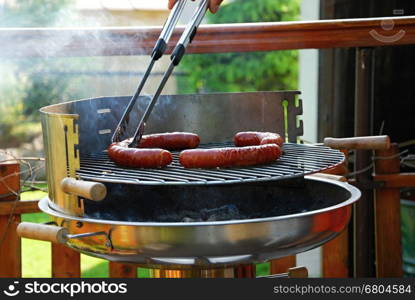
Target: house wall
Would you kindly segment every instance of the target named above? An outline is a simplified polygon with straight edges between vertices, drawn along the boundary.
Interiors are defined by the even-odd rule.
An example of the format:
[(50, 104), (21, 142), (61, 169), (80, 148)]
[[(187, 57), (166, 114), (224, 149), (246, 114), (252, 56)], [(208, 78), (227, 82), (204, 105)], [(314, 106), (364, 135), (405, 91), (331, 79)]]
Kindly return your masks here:
[[(299, 88), (302, 93), (301, 98), (303, 101), (303, 113), (304, 131), (303, 140), (310, 142), (317, 142), (318, 94), (318, 83), (319, 65), (318, 50), (311, 49), (309, 50), (300, 50), (299, 61)], [(316, 248), (316, 249), (303, 253), (297, 255), (297, 265), (307, 267), (310, 277), (320, 277), (322, 272), (321, 267), (321, 248)], [(320, 0), (303, 0), (301, 6), (301, 20), (319, 20)]]
[[(319, 64), (318, 55), (318, 50), (311, 49), (309, 50), (300, 50), (299, 61), (300, 66), (299, 71), (299, 88), (302, 93), (303, 105), (304, 136), (303, 137), (305, 141), (313, 142), (317, 142), (317, 127), (318, 103), (317, 99), (318, 97), (318, 62)], [(320, 0), (303, 0), (301, 6), (301, 20), (307, 21), (308, 20), (318, 20), (319, 18)]]

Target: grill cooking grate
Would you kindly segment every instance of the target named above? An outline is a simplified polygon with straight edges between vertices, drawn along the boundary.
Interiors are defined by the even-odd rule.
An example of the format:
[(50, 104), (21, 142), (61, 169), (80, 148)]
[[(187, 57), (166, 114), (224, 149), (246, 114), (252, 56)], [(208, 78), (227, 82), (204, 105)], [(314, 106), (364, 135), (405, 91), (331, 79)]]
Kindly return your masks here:
[[(181, 166), (178, 160), (179, 152), (173, 152), (173, 163), (165, 168), (155, 169), (140, 169), (120, 167), (111, 161), (108, 157), (106, 152), (98, 154), (85, 156), (81, 156), (81, 167), (77, 173), (83, 179), (105, 182), (135, 184), (156, 185), (179, 185), (196, 184), (200, 185), (207, 184), (226, 184), (246, 182), (268, 181), (275, 180), (292, 178), (321, 171), (334, 166), (344, 161), (344, 156), (342, 152), (326, 147), (320, 146), (286, 143), (283, 147), (284, 153), (280, 159), (270, 164), (248, 167), (205, 169), (187, 169)], [(211, 144), (201, 145), (199, 148), (232, 147), (233, 143), (224, 143), (220, 144)]]

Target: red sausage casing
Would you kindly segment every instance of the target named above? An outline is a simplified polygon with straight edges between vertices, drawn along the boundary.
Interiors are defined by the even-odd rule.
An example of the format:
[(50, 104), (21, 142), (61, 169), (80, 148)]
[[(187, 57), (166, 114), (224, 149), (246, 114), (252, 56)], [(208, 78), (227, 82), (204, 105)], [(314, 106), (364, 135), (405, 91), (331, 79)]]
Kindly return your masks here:
[(180, 154), (180, 163), (187, 168), (207, 168), (226, 167), (249, 166), (269, 163), (278, 159), (281, 155), (281, 150), (279, 146), (275, 144), (267, 144), (265, 145), (255, 146), (236, 148), (238, 147), (203, 149), (195, 149), (182, 151)]
[(128, 141), (123, 141), (123, 142), (111, 144), (108, 148), (108, 157), (116, 163), (120, 165), (131, 167), (142, 168), (157, 168), (164, 167), (168, 165), (172, 162), (172, 155), (169, 151), (162, 149), (152, 148), (144, 149), (132, 148), (128, 148)]
[(276, 144), (281, 147), (283, 144), (283, 139), (280, 135), (276, 133), (266, 132), (240, 132), (236, 134), (234, 138), (234, 142), (235, 146), (239, 147), (259, 145), (270, 144)]
[(200, 144), (200, 139), (198, 135), (193, 133), (179, 132), (173, 132), (171, 133), (164, 133), (147, 135), (143, 135), (141, 139), (139, 144), (139, 148), (160, 148), (168, 150), (175, 150), (190, 149), (195, 148)]

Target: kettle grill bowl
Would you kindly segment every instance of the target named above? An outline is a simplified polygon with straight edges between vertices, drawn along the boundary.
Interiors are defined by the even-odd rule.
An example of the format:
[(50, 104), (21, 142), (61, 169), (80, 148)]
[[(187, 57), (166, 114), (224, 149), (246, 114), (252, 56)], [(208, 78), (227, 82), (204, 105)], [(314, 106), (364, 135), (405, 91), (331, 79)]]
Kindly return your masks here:
[[(296, 119), (302, 114), (301, 101), (297, 99), (298, 91), (236, 93), (162, 96), (149, 119), (146, 133), (174, 131), (188, 131), (198, 133), (204, 143), (228, 143), (237, 131), (270, 131), (282, 133), (286, 139), (285, 153), (276, 166), (262, 166), (242, 170), (188, 171), (174, 165), (162, 171), (119, 169), (101, 157), (109, 144), (111, 135), (130, 97), (111, 97), (87, 99), (48, 106), (41, 109), (49, 191), (49, 196), (38, 203), (42, 211), (52, 216), (57, 225), (64, 227), (69, 231), (67, 245), (80, 252), (114, 261), (142, 264), (147, 267), (158, 266), (189, 268), (196, 266), (212, 267), (265, 261), (309, 250), (327, 242), (341, 232), (349, 222), (352, 204), (360, 198), (360, 192), (350, 184), (309, 178), (304, 179), (303, 175), (319, 171), (344, 161), (344, 156), (338, 151), (295, 144), (303, 132), (302, 122)], [(97, 203), (63, 192), (60, 182), (67, 177), (104, 182), (110, 192), (102, 203)], [(165, 214), (189, 210), (213, 209), (232, 204), (242, 214), (228, 219), (184, 222), (175, 216)], [(142, 96), (130, 119), (138, 120), (148, 99)], [(137, 179), (138, 174), (153, 172), (151, 180)], [(160, 177), (168, 172), (167, 177), (180, 173), (172, 182)], [(190, 177), (190, 171), (197, 182), (181, 180), (185, 176)], [(298, 158), (299, 151), (303, 153), (304, 160)], [(205, 178), (216, 175), (211, 182)], [(286, 176), (291, 180), (276, 180)], [(154, 177), (162, 181), (155, 185)], [(135, 181), (125, 180), (133, 176)], [(92, 159), (93, 164), (84, 164)], [(130, 130), (136, 127), (132, 123)]]
[[(351, 205), (360, 198), (360, 191), (349, 184), (311, 177), (305, 179), (302, 184), (292, 184), (292, 181), (269, 188), (273, 189), (274, 197), (266, 197), (261, 193), (247, 204), (255, 211), (262, 211), (265, 217), (223, 221), (193, 222), (135, 222), (70, 216), (54, 209), (47, 197), (40, 202), (40, 209), (53, 216), (57, 224), (67, 228), (71, 234), (77, 234), (95, 232), (108, 232), (108, 237), (102, 235), (68, 240), (68, 246), (90, 255), (107, 259), (112, 261), (137, 263), (152, 266), (174, 265), (181, 267), (198, 265), (203, 266), (218, 266), (265, 261), (309, 250), (319, 246), (338, 235), (348, 224), (351, 213)], [(275, 210), (274, 215), (270, 215), (270, 207), (282, 207), (281, 211)], [(291, 210), (284, 212), (283, 206), (288, 205), (291, 200)], [(124, 209), (134, 212), (134, 208), (126, 204)], [(195, 194), (194, 205), (199, 205)], [(241, 195), (241, 201), (248, 199)]]

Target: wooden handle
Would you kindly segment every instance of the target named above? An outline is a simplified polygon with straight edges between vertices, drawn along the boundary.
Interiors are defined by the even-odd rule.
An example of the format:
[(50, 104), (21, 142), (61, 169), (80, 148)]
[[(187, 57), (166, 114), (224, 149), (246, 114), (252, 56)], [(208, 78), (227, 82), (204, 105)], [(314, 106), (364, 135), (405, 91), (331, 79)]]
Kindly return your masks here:
[(21, 237), (38, 240), (48, 241), (56, 243), (60, 243), (65, 244), (67, 240), (67, 236), (68, 232), (66, 228), (60, 227), (58, 226), (41, 224), (26, 222), (21, 222), (17, 227), (17, 234)]
[(101, 201), (105, 198), (107, 193), (106, 186), (101, 183), (78, 180), (68, 177), (62, 180), (61, 185), (62, 190), (66, 193), (71, 194), (91, 200), (96, 201)]
[(389, 136), (383, 135), (385, 136), (370, 136), (364, 137), (342, 138), (332, 138), (328, 137), (324, 139), (324, 145), (336, 149), (350, 149), (367, 150), (386, 150), (390, 148), (390, 140)]
[(291, 278), (308, 278), (308, 271), (306, 267), (293, 267), (295, 268), (290, 268), (288, 271), (288, 277)]
[(333, 180), (342, 182), (346, 182), (348, 181), (346, 177), (338, 175), (329, 174), (323, 173), (317, 173), (310, 175), (309, 175), (305, 177), (312, 178), (319, 178)]

